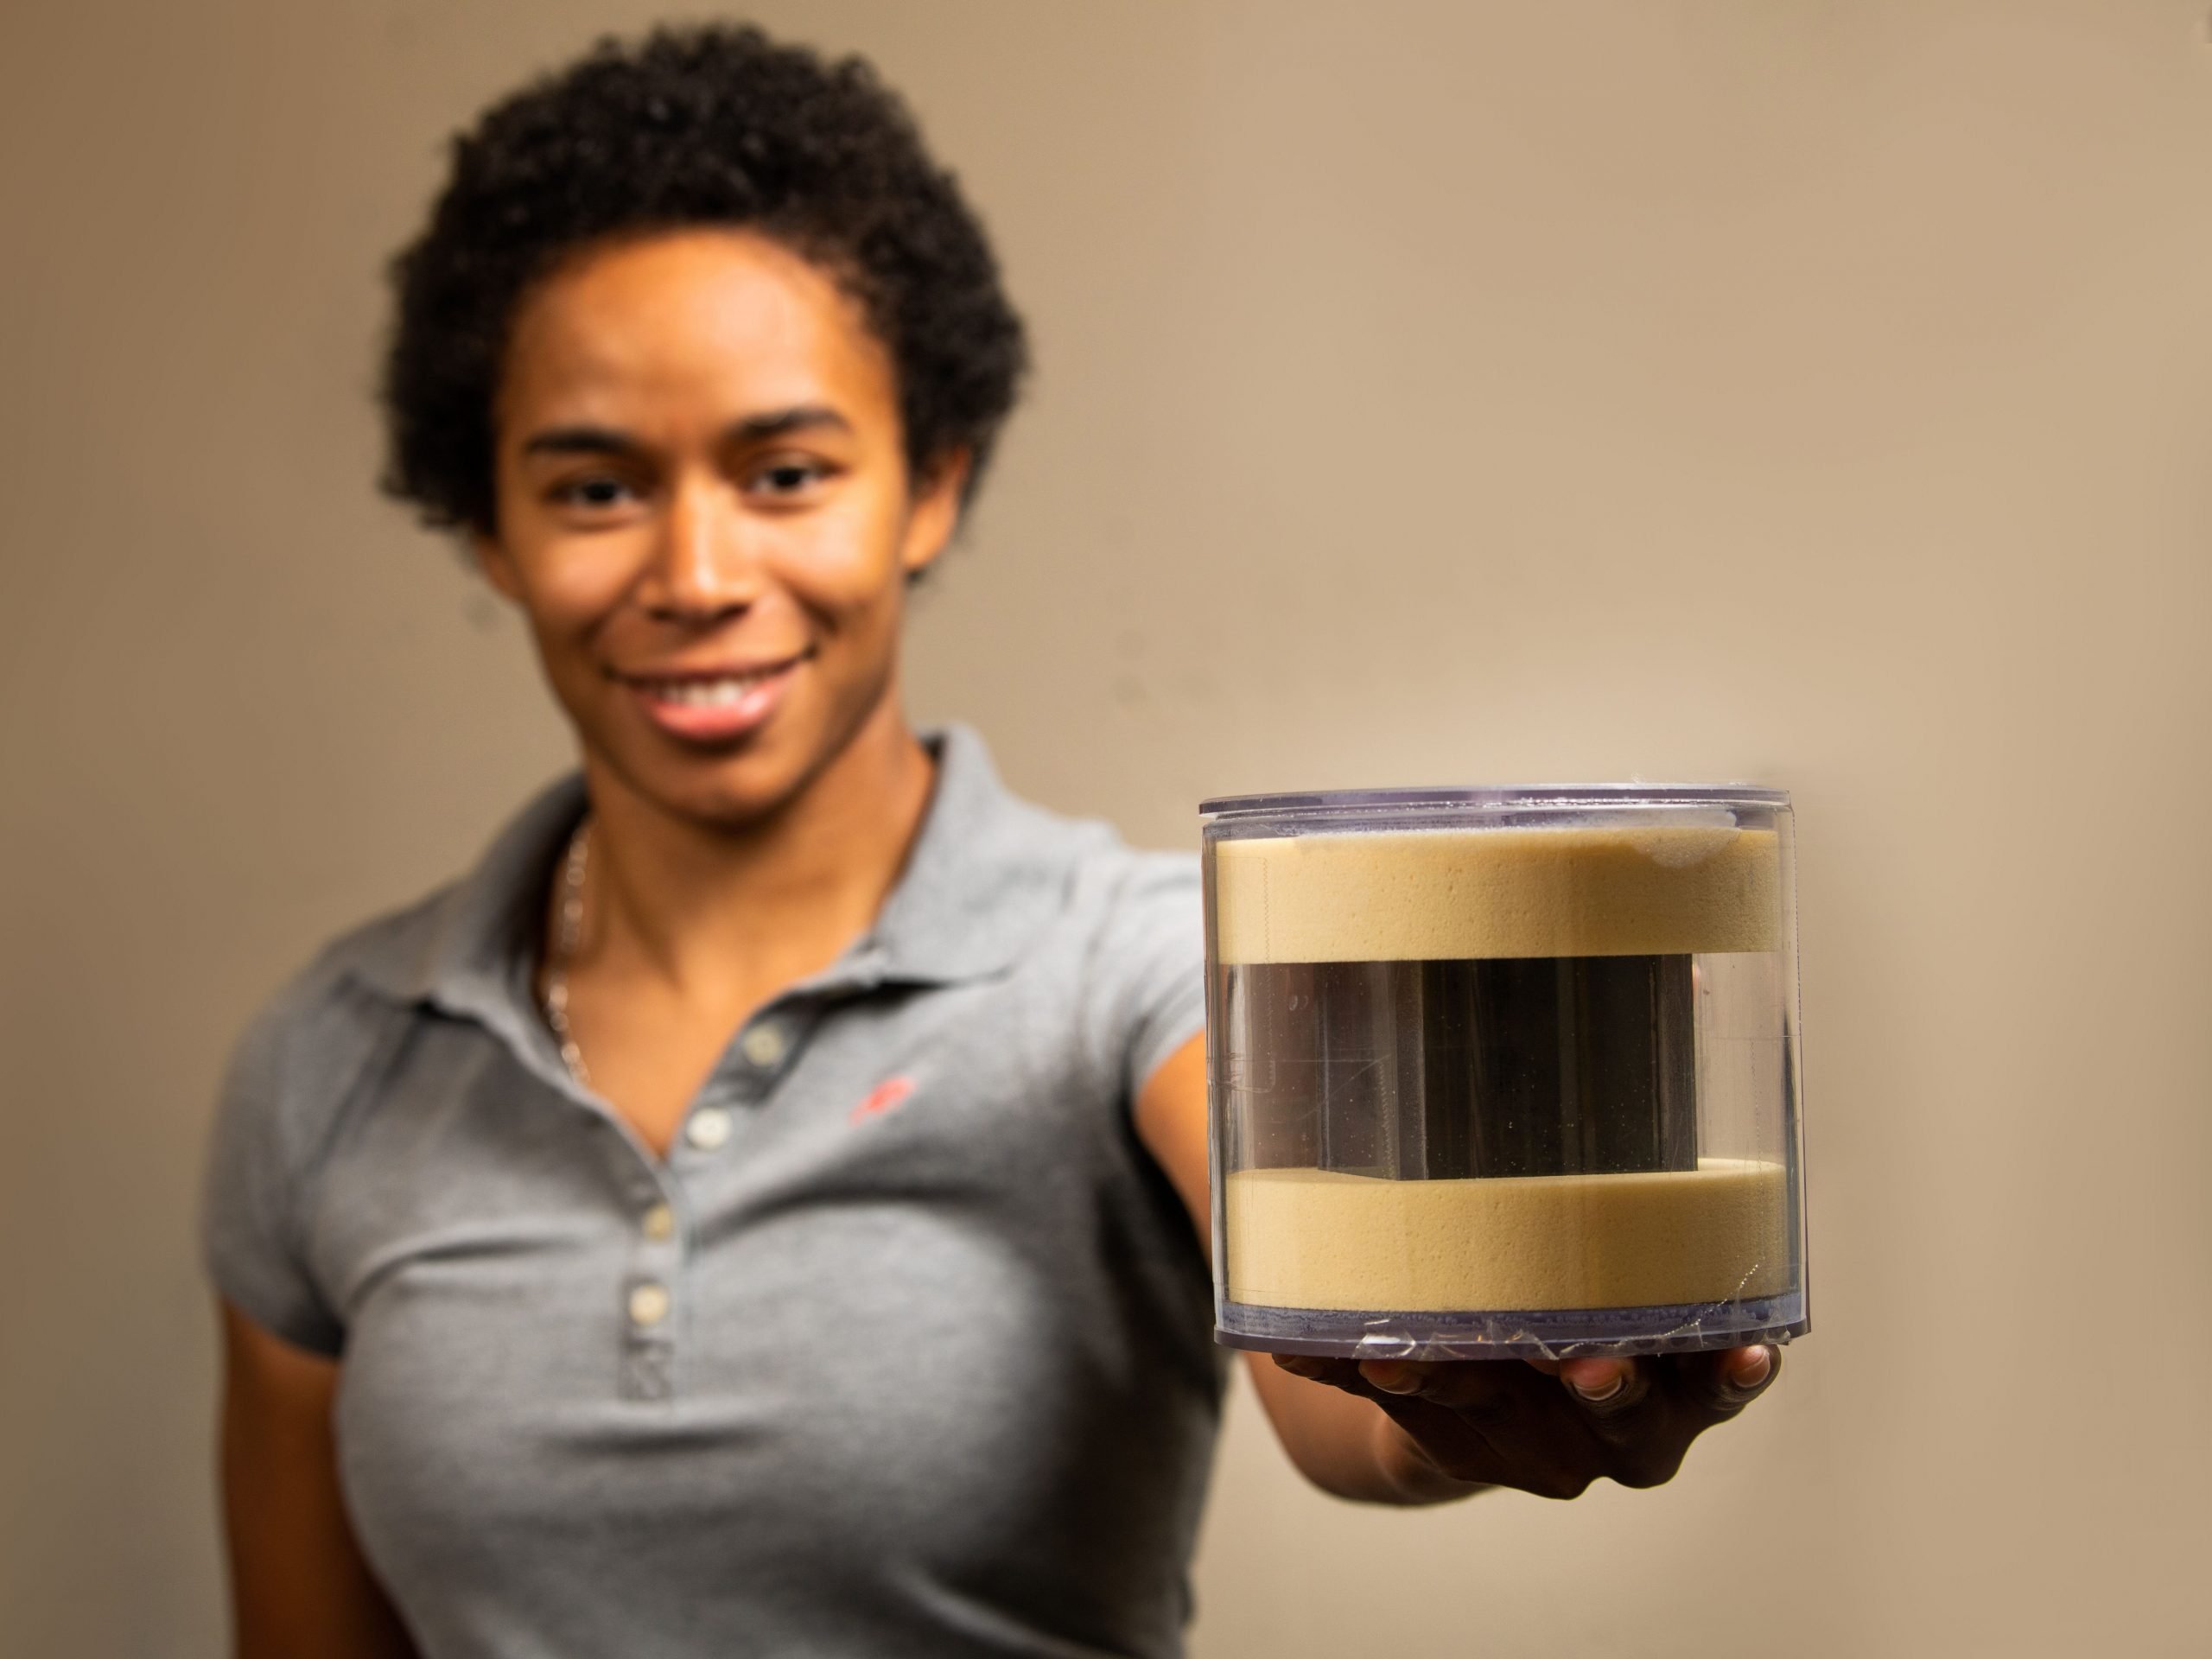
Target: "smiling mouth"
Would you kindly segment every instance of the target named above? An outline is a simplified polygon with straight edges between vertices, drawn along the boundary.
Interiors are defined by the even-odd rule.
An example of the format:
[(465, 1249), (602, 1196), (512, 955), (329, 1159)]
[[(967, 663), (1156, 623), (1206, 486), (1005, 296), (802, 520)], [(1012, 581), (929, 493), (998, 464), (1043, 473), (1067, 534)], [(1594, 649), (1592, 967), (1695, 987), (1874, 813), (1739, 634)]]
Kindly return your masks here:
[(645, 682), (641, 688), (657, 701), (688, 707), (735, 706), (746, 694), (781, 670), (753, 671), (744, 675), (691, 681)]
[(812, 657), (811, 648), (781, 662), (755, 668), (680, 675), (625, 675), (619, 677), (653, 701), (678, 707), (707, 709), (735, 707), (750, 693)]

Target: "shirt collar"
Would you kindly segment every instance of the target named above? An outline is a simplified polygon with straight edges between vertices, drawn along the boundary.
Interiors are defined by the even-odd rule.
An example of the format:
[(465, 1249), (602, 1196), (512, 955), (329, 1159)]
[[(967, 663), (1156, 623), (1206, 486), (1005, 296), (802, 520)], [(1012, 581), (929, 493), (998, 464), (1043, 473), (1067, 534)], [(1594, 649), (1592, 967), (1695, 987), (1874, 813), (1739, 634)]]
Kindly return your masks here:
[[(829, 969), (794, 989), (862, 988), (884, 982), (947, 983), (988, 976), (1009, 967), (1061, 906), (1076, 854), (1112, 837), (1108, 825), (1065, 820), (1013, 796), (1001, 783), (982, 738), (965, 725), (952, 724), (921, 735), (938, 762), (934, 789), (907, 861), (873, 926)], [(545, 1046), (530, 982), (554, 869), (588, 803), (582, 775), (571, 773), (541, 792), (496, 838), (471, 874), (379, 935), (354, 965), (363, 980), (388, 995), (479, 1019), (526, 1048)]]
[(953, 724), (923, 737), (938, 760), (935, 790), (906, 867), (870, 931), (848, 958), (878, 956), (883, 977), (920, 982), (947, 982), (986, 976), (1008, 968), (1062, 907), (1077, 856), (1112, 842), (1114, 831), (1101, 821), (1070, 821), (1018, 798), (1005, 788), (981, 738), (965, 725)]

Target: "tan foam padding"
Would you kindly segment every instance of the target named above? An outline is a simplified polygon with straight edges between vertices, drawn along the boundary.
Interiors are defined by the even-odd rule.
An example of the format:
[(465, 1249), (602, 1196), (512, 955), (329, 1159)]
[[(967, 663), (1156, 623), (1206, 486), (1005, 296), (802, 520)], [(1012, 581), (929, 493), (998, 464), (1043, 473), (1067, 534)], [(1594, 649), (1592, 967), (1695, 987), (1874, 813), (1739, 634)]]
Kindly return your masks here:
[(1433, 830), (1220, 840), (1213, 847), (1217, 960), (1229, 963), (1669, 954), (1771, 950), (1779, 947), (1783, 905), (1778, 835), (1771, 830), (1673, 826), (1635, 829)]
[(1693, 1172), (1398, 1181), (1305, 1167), (1232, 1172), (1224, 1189), (1229, 1297), (1243, 1304), (1289, 1308), (1444, 1312), (1572, 1310), (1704, 1303), (1777, 1294), (1787, 1287), (1788, 1207), (1784, 1166), (1763, 1160), (1706, 1160)]

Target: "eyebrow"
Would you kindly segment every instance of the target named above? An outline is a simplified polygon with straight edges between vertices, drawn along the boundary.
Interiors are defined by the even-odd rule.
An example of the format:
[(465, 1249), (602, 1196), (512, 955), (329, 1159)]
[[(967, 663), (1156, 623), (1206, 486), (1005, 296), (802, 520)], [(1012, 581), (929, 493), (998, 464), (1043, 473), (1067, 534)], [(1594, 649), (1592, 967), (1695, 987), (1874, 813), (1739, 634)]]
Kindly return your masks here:
[[(749, 416), (730, 424), (721, 435), (723, 445), (753, 445), (810, 429), (829, 429), (851, 433), (851, 423), (836, 410), (825, 405), (802, 405)], [(635, 436), (617, 429), (585, 424), (551, 428), (531, 435), (522, 447), (524, 454), (637, 454), (646, 448)]]

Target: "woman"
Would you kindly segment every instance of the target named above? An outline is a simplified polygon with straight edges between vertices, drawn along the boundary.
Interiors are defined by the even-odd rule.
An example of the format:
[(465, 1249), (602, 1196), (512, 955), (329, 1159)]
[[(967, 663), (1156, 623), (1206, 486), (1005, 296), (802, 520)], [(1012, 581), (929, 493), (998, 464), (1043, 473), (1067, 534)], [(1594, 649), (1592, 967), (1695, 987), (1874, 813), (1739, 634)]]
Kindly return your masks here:
[[(899, 696), (904, 595), (949, 541), (1013, 399), (1024, 346), (979, 228), (893, 98), (856, 62), (830, 66), (749, 31), (706, 29), (608, 48), (493, 110), (463, 143), (429, 229), (402, 260), (387, 390), (394, 489), (466, 536), (487, 579), (523, 613), (582, 754), (581, 773), (528, 807), (467, 880), (334, 944), (257, 1020), (236, 1056), (212, 1154), (207, 1246), (226, 1329), (223, 1480), (241, 1654), (361, 1656), (1174, 1652), (1223, 1373), (1210, 1337), (1202, 1007), (1194, 868), (1013, 799), (971, 732), (913, 733)], [(1498, 1484), (1570, 1496), (1601, 1473), (1636, 1484), (1667, 1478), (1696, 1431), (1737, 1411), (1773, 1374), (1764, 1349), (1672, 1361), (1533, 1366), (1260, 1362), (1252, 1375), (1289, 1455), (1325, 1490), (1381, 1502), (1433, 1502)]]

